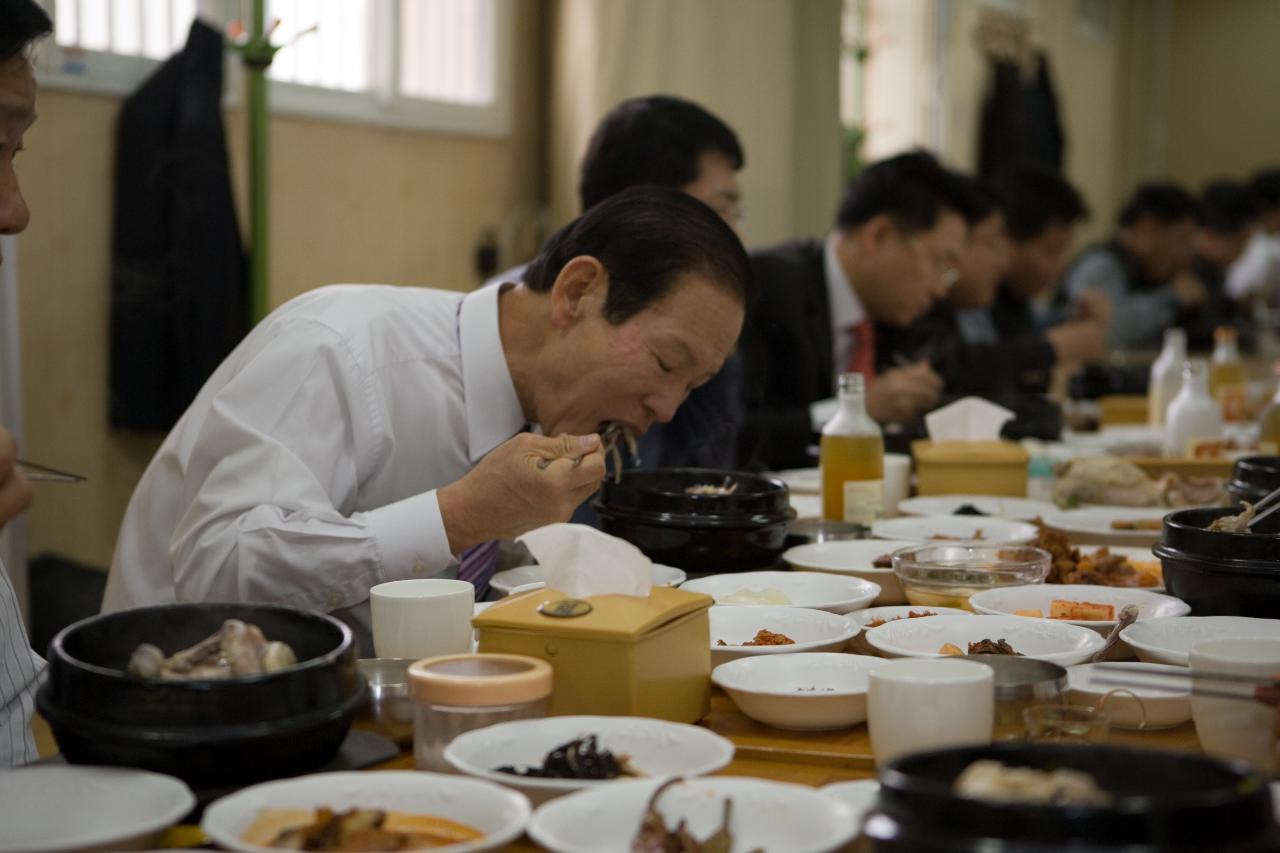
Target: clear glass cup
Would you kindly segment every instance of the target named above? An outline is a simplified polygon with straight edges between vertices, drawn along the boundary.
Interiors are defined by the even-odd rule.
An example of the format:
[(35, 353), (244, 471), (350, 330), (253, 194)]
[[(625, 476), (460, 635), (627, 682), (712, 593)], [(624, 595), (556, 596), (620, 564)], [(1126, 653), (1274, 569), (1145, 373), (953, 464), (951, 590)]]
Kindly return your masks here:
[(1042, 742), (1075, 743), (1101, 743), (1108, 740), (1110, 731), (1110, 717), (1105, 711), (1087, 706), (1045, 704), (1028, 707), (1022, 712), (1027, 740)]

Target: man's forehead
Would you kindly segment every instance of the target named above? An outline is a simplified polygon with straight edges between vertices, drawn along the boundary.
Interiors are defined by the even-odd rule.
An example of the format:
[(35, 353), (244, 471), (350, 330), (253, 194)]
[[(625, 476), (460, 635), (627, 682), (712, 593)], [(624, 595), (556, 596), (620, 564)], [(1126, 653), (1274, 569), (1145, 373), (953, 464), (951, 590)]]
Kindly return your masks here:
[(6, 120), (34, 119), (35, 111), (36, 84), (32, 67), (25, 56), (18, 55), (0, 63), (0, 112)]

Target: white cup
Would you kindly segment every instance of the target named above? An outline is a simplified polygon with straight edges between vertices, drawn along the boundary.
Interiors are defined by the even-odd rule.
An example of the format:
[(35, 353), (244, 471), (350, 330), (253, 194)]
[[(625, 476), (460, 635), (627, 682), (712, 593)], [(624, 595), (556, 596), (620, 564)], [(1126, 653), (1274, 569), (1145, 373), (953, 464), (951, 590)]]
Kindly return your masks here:
[[(1273, 775), (1280, 771), (1280, 747), (1273, 727), (1276, 709), (1255, 700), (1212, 698), (1193, 694), (1191, 700), (1192, 715), (1199, 741), (1205, 753), (1218, 758), (1243, 760), (1261, 773)], [(1220, 639), (1198, 643), (1190, 650), (1189, 661), (1192, 674), (1226, 673), (1268, 677), (1280, 673), (1280, 640), (1264, 639)], [(1251, 685), (1209, 681), (1204, 687), (1250, 697), (1253, 691)]]
[(884, 454), (883, 472), (883, 505), (886, 518), (900, 515), (898, 508), (900, 502), (908, 498), (910, 493), (911, 456), (905, 454), (888, 453)]
[(471, 624), (475, 594), (475, 587), (469, 582), (452, 579), (409, 579), (378, 584), (370, 589), (370, 600), (375, 654), (380, 658), (402, 658), (414, 660), (443, 655), (469, 653), (472, 649), (473, 632)]
[(992, 739), (994, 720), (994, 669), (978, 662), (933, 658), (892, 659), (869, 672), (868, 721), (872, 751), (879, 767), (905, 754), (953, 746), (989, 744)]

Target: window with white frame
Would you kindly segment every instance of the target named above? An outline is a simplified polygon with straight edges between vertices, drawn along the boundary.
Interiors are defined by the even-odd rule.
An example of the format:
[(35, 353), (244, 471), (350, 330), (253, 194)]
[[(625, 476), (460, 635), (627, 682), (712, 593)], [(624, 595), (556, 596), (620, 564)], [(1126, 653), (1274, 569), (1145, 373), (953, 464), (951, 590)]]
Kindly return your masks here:
[[(271, 109), (276, 112), (370, 123), (500, 136), (509, 129), (513, 0), (267, 0), (265, 17), (274, 43), (281, 46), (269, 71)], [(196, 14), (220, 30), (250, 14), (249, 0), (44, 0), (55, 22), (55, 35), (40, 61), (40, 77), (48, 85), (124, 94), (134, 89), (159, 62), (180, 48)], [(228, 75), (233, 99), (238, 90), (238, 72)], [(234, 53), (229, 52), (231, 69), (239, 67)]]

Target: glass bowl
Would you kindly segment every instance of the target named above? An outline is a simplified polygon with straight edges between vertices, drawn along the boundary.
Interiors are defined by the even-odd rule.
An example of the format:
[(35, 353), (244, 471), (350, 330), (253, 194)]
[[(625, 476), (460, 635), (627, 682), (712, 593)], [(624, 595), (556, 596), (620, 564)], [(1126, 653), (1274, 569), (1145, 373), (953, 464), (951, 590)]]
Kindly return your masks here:
[(1047, 551), (1025, 545), (970, 543), (925, 544), (899, 550), (892, 555), (894, 573), (900, 581), (908, 602), (917, 606), (954, 607), (972, 611), (968, 598), (975, 593), (996, 587), (1043, 583), (1050, 570), (1051, 556)]

